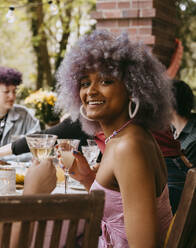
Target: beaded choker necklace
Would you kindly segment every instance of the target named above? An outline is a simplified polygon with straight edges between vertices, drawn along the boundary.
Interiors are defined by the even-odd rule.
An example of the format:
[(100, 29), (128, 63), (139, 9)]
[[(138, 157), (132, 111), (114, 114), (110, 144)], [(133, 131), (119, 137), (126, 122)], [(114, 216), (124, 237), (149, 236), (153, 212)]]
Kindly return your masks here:
[(107, 138), (105, 140), (105, 144), (107, 144), (109, 140), (115, 136), (127, 126), (132, 120), (127, 121), (122, 127), (121, 126), (118, 130), (114, 130), (112, 134)]

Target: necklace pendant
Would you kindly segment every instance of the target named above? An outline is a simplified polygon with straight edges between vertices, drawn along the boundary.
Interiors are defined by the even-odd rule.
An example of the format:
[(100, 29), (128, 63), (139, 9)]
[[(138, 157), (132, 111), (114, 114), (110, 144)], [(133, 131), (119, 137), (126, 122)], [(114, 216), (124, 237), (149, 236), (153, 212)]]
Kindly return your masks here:
[(112, 134), (107, 138), (105, 140), (105, 144), (107, 144), (109, 140), (115, 136), (127, 126), (132, 120), (130, 120), (126, 122), (122, 127), (117, 130), (114, 130)]
[(118, 132), (115, 130), (114, 129), (113, 136), (117, 135)]

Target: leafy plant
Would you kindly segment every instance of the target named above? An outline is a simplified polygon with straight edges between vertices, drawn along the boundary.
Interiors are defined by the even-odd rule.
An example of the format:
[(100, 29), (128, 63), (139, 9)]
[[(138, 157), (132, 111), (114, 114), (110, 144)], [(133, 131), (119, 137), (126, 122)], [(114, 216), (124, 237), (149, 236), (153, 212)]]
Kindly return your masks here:
[(40, 89), (37, 91), (33, 92), (25, 99), (24, 104), (28, 107), (35, 109), (35, 116), (39, 119), (42, 124), (51, 124), (55, 123), (55, 124), (59, 121), (60, 117), (60, 113), (58, 113), (54, 110), (54, 106), (56, 101), (56, 93), (54, 93), (54, 92), (41, 89)]

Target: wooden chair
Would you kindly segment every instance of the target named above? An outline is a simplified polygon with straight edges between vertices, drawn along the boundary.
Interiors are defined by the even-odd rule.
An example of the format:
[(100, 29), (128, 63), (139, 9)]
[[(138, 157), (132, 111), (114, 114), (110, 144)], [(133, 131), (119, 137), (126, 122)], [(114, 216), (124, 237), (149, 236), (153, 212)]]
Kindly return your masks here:
[[(54, 248), (59, 247), (59, 241), (61, 235), (67, 235), (65, 248), (76, 248), (77, 231), (79, 220), (81, 219), (85, 220), (82, 247), (85, 248), (95, 248), (98, 244), (98, 238), (100, 234), (100, 225), (102, 217), (104, 205), (104, 192), (95, 190), (89, 194), (47, 195), (19, 196), (4, 196), (0, 197), (0, 222), (2, 222), (2, 231), (0, 243), (1, 248), (9, 248), (11, 229), (13, 222), (22, 222), (20, 231), (18, 248), (29, 248), (29, 233), (32, 227), (32, 223), (36, 221), (37, 228), (34, 228), (35, 244), (33, 247), (39, 248), (43, 247), (46, 224), (48, 220), (54, 221), (50, 243), (49, 247)], [(63, 220), (69, 220), (68, 231), (66, 234), (61, 233), (62, 224)]]
[(167, 248), (196, 248), (196, 168), (194, 168), (189, 170), (186, 179), (183, 191), (181, 198), (171, 230), (168, 240), (167, 244), (164, 246)]

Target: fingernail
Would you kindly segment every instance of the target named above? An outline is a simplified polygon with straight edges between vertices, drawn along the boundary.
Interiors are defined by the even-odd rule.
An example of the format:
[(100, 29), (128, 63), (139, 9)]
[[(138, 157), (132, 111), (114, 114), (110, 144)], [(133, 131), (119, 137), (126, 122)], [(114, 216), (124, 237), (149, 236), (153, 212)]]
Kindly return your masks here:
[(75, 150), (74, 149), (73, 154), (79, 154), (79, 152)]

